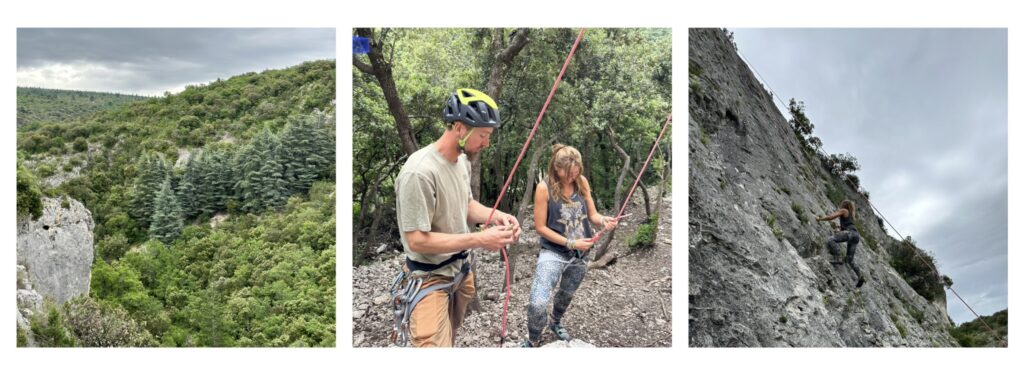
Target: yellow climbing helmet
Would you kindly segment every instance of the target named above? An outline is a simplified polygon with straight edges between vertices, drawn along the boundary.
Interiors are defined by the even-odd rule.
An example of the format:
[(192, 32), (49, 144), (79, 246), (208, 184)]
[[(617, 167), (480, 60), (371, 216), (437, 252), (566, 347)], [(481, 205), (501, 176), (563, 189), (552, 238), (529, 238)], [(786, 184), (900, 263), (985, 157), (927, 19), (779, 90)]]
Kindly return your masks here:
[(452, 123), (456, 121), (461, 121), (472, 127), (477, 127), (496, 128), (500, 126), (500, 116), (496, 102), (489, 96), (481, 91), (469, 88), (460, 88), (455, 91), (446, 103), (443, 112), (443, 118), (446, 123)]

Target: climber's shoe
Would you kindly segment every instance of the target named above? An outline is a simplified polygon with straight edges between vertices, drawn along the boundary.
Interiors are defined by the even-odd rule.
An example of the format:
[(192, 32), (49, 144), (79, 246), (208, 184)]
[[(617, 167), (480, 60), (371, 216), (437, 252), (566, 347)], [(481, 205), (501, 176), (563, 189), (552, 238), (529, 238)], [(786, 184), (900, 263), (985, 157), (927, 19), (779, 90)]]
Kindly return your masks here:
[(561, 325), (556, 323), (557, 324), (550, 324), (549, 328), (555, 335), (558, 339), (565, 341), (571, 341), (572, 337), (569, 335), (567, 330)]
[(537, 347), (528, 339), (524, 339), (522, 343), (520, 345), (521, 348), (530, 348)]

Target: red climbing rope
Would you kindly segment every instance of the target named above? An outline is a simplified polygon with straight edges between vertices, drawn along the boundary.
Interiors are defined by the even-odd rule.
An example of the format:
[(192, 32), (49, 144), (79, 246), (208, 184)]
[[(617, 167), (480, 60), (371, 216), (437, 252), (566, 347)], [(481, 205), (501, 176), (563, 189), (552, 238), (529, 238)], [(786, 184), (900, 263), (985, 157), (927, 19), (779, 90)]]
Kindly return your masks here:
[[(615, 217), (616, 219), (622, 217), (630, 199), (634, 193), (647, 167), (653, 156), (664, 133), (671, 122), (672, 118), (672, 113), (670, 112), (661, 130), (652, 147), (650, 152), (633, 185), (626, 197), (623, 201), (619, 212)], [(595, 243), (606, 231), (603, 229), (590, 239)]]
[[(517, 168), (525, 154), (530, 143), (546, 111), (577, 48), (585, 31), (585, 28), (581, 28), (571, 49), (541, 110), (529, 135), (498, 196), (492, 208), (484, 225), (485, 228), (490, 224), (497, 209), (503, 197), (509, 186)], [(503, 306), (502, 319), (502, 333), (501, 340), (502, 344), (507, 336), (507, 314), (511, 293), (511, 277), (507, 252), (504, 248), (501, 251), (504, 259), (506, 278), (506, 294)]]

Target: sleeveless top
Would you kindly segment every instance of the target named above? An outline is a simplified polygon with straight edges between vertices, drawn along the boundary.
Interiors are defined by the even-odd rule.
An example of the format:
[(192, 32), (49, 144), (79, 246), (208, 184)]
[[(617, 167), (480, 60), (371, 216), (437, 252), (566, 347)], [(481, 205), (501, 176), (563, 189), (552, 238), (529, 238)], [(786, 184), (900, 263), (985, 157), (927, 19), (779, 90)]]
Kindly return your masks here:
[(842, 216), (838, 219), (840, 219), (840, 229), (844, 231), (851, 231), (849, 230), (855, 231), (857, 230), (852, 218), (848, 216)]
[[(570, 197), (570, 201), (566, 202), (559, 198), (549, 193), (547, 212), (546, 226), (566, 238), (577, 240), (592, 237), (593, 233), (589, 222), (587, 205), (584, 197), (578, 192), (574, 192)], [(570, 255), (570, 250), (564, 246), (550, 241), (541, 236), (540, 240), (542, 248), (546, 249), (559, 254)]]

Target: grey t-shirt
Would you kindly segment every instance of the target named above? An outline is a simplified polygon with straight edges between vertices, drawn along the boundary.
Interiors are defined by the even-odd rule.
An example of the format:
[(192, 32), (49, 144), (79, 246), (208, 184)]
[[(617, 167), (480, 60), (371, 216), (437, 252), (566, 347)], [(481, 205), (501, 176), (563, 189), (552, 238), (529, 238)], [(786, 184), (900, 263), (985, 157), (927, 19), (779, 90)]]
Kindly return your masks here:
[[(442, 156), (433, 143), (411, 154), (403, 166), (395, 182), (397, 218), (405, 255), (414, 261), (433, 264), (441, 263), (457, 252), (440, 254), (420, 254), (410, 250), (406, 238), (406, 232), (417, 231), (457, 234), (469, 233), (468, 214), (469, 203), (473, 200), (470, 188), (470, 171), (471, 165), (465, 154), (459, 155), (456, 163), (452, 163)], [(456, 276), (462, 265), (462, 261), (455, 261), (445, 267), (435, 270), (433, 274), (447, 276)]]

